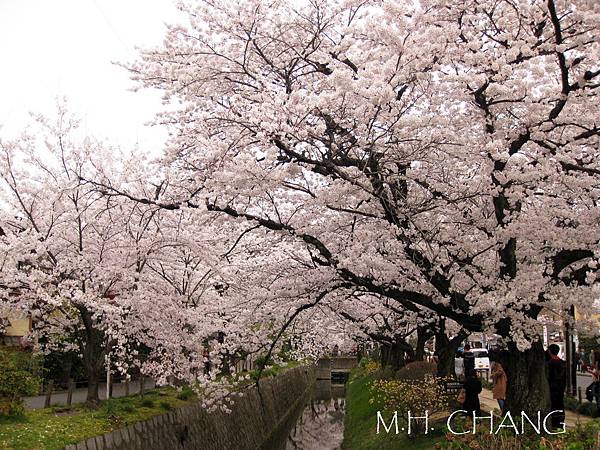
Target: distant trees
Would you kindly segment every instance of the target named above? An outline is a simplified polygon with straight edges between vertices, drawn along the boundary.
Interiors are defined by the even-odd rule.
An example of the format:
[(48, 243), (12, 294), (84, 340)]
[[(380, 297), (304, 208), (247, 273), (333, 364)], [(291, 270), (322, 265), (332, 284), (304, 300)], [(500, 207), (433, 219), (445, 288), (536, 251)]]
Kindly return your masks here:
[[(77, 137), (77, 123), (62, 106), (55, 124), (39, 116), (36, 134), (26, 134), (15, 140), (0, 142), (0, 176), (3, 182), (5, 208), (1, 220), (4, 234), (0, 239), (0, 252), (3, 264), (0, 268), (0, 298), (3, 303), (31, 315), (34, 328), (33, 333), (42, 350), (75, 351), (82, 357), (88, 383), (88, 402), (97, 403), (100, 377), (105, 370), (126, 371), (129, 365), (140, 366), (159, 380), (189, 372), (191, 366), (199, 362), (183, 356), (184, 351), (197, 351), (201, 340), (188, 325), (196, 320), (193, 311), (187, 308), (189, 297), (170, 288), (161, 290), (159, 283), (153, 283), (145, 272), (155, 269), (151, 254), (173, 244), (163, 235), (169, 228), (167, 224), (160, 224), (159, 212), (122, 199), (107, 197), (81, 181), (85, 178), (103, 179), (108, 173), (114, 182), (120, 174), (122, 183), (129, 183), (130, 189), (143, 175), (143, 166), (119, 157), (116, 151), (90, 139)], [(169, 263), (163, 254), (162, 267)], [(143, 348), (147, 354), (141, 359)]]

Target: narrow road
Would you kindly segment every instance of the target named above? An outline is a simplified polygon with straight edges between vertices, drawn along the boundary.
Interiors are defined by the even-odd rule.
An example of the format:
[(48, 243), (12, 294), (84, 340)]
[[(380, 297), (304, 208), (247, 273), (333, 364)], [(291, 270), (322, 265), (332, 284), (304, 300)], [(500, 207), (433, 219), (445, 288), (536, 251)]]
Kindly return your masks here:
[(578, 372), (577, 375), (577, 385), (578, 387), (582, 387), (583, 393), (584, 396), (585, 394), (585, 390), (588, 386), (588, 385), (592, 383), (592, 378), (591, 374), (587, 373)]
[[(493, 399), (493, 396), (491, 391), (487, 389), (483, 389), (479, 397), (481, 405), (481, 409), (487, 412), (491, 412), (495, 409), (499, 409), (498, 405), (497, 400)], [(566, 417), (566, 427), (569, 428), (575, 427), (577, 423), (583, 424), (588, 422), (593, 419), (587, 416), (583, 416), (577, 413), (567, 410), (565, 411)]]
[[(28, 409), (40, 409), (44, 407), (45, 399), (45, 395), (39, 395), (41, 396), (36, 396), (24, 398), (25, 407)], [(58, 391), (53, 393), (51, 399), (51, 405), (66, 405), (67, 401), (67, 391)], [(72, 404), (84, 403), (86, 400), (87, 392), (87, 388), (80, 388), (73, 391), (72, 400)], [(112, 397), (125, 397), (125, 383), (115, 383), (113, 386), (113, 393)], [(140, 382), (136, 380), (129, 383), (129, 394), (131, 395), (139, 393)], [(99, 386), (99, 395), (100, 399), (106, 399), (106, 384)], [(153, 380), (146, 379), (144, 384), (145, 390), (154, 388), (155, 384)]]

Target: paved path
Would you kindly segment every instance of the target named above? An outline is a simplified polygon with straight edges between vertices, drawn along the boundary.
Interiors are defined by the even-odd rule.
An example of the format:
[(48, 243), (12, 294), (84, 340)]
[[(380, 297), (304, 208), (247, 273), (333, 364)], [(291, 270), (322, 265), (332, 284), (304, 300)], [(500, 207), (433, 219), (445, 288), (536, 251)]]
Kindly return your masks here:
[[(493, 396), (491, 391), (487, 389), (483, 389), (479, 397), (481, 405), (481, 409), (489, 412), (499, 408), (497, 400), (493, 399)], [(566, 424), (567, 428), (575, 427), (577, 423), (583, 424), (588, 422), (593, 419), (587, 416), (583, 416), (575, 412), (569, 411), (565, 411), (566, 415)]]
[[(40, 409), (44, 407), (45, 399), (45, 395), (29, 397), (24, 398), (25, 405), (27, 409)], [(66, 405), (67, 401), (67, 391), (58, 391), (52, 394), (51, 401), (51, 405)], [(87, 393), (87, 388), (81, 388), (73, 390), (72, 404), (84, 403), (86, 401)], [(125, 383), (115, 383), (113, 386), (113, 397), (125, 397)], [(129, 390), (130, 396), (139, 392), (139, 381), (131, 381), (129, 385)], [(106, 384), (101, 384), (99, 388), (99, 396), (101, 400), (106, 398)], [(154, 388), (155, 385), (153, 380), (146, 379), (144, 386), (145, 386), (145, 390)]]
[(578, 372), (577, 375), (577, 385), (578, 387), (582, 387), (583, 391), (584, 392), (586, 391), (585, 390), (592, 381), (592, 377), (590, 373), (586, 373)]

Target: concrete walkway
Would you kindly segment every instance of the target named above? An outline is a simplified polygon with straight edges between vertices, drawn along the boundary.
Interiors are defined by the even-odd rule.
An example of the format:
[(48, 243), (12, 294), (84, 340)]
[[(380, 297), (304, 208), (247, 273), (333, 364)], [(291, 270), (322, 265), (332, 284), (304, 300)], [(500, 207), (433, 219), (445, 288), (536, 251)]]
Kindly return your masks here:
[[(40, 396), (28, 397), (24, 398), (25, 407), (28, 409), (40, 409), (44, 407), (45, 401), (45, 394)], [(51, 402), (51, 406), (67, 404), (67, 391), (58, 391), (52, 393)], [(73, 391), (72, 400), (72, 405), (86, 402), (87, 388), (78, 388)], [(124, 397), (126, 392), (125, 383), (115, 383), (113, 386), (113, 398)], [(129, 382), (129, 396), (138, 393), (140, 385), (139, 380)], [(103, 401), (106, 397), (106, 384), (99, 385), (99, 398)], [(144, 385), (145, 390), (155, 388), (154, 380), (146, 379)]]
[[(497, 413), (499, 413), (499, 407), (497, 401), (498, 400), (493, 399), (493, 395), (491, 391), (487, 389), (483, 389), (479, 397), (480, 399), (481, 409), (487, 412), (491, 412), (495, 409), (498, 410)], [(567, 410), (565, 411), (566, 417), (566, 424), (567, 428), (572, 428), (578, 424), (584, 424), (593, 419), (587, 416), (583, 416), (578, 413)]]

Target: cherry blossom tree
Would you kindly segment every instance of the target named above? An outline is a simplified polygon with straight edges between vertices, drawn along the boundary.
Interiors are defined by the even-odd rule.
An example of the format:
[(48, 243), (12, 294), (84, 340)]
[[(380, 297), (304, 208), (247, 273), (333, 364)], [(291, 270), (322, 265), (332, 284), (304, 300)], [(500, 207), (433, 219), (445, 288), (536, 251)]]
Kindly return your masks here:
[[(43, 350), (76, 351), (81, 355), (87, 372), (88, 386), (87, 401), (97, 403), (99, 378), (105, 370), (126, 371), (130, 365), (139, 366), (162, 382), (168, 377), (190, 372), (199, 362), (183, 352), (199, 344), (202, 339), (186, 326), (189, 321), (202, 323), (194, 312), (186, 309), (182, 294), (160, 289), (157, 281), (148, 277), (147, 264), (153, 253), (169, 245), (162, 230), (169, 228), (169, 224), (160, 222), (160, 209), (102, 195), (81, 182), (85, 176), (103, 180), (108, 172), (113, 182), (127, 183), (131, 190), (140, 179), (148, 186), (144, 164), (118, 157), (119, 151), (88, 138), (79, 138), (76, 121), (61, 104), (55, 123), (43, 117), (36, 117), (37, 127), (17, 139), (0, 141), (0, 170), (4, 206), (0, 220), (3, 231), (0, 243), (3, 264), (0, 269), (0, 303), (31, 315), (34, 329), (31, 337)], [(152, 194), (142, 190), (142, 195)]]
[(408, 310), (420, 308), (455, 322), (466, 332), (487, 330), (500, 334), (508, 351), (504, 361), (509, 379), (508, 406), (515, 411), (539, 411), (548, 405), (538, 318), (544, 308), (564, 315), (572, 304), (591, 311), (598, 295), (599, 221), (598, 109), (600, 12), (595, 4), (584, 0), (535, 2), (523, 1), (311, 1), (307, 3), (213, 0), (179, 4), (188, 21), (170, 28), (161, 47), (142, 51), (141, 59), (126, 66), (140, 86), (160, 89), (173, 106), (156, 120), (173, 128), (163, 167), (171, 189), (151, 198), (101, 183), (104, 194), (122, 196), (165, 210), (197, 209), (200, 216), (210, 213), (264, 232), (263, 246), (279, 238), (290, 251), (262, 261), (272, 275), (301, 255), (302, 266), (295, 277), (278, 286), (289, 291), (273, 311), (283, 330), (306, 311), (338, 293), (339, 289), (356, 290), (397, 302)]
[[(10, 289), (3, 299), (31, 314), (40, 341), (50, 348), (80, 347), (89, 380), (88, 401), (98, 401), (98, 377), (103, 368), (107, 342), (100, 317), (118, 314), (119, 307), (111, 301), (121, 280), (117, 267), (112, 267), (111, 251), (120, 253), (120, 233), (98, 213), (99, 196), (79, 189), (78, 176), (87, 164), (86, 160), (96, 150), (91, 142), (86, 142), (84, 151), (76, 154), (65, 131), (75, 124), (71, 123), (52, 124), (37, 118), (55, 136), (57, 141), (46, 141), (47, 157), (37, 153), (38, 139), (32, 135), (23, 136), (20, 140), (2, 143), (2, 174), (9, 211), (5, 211), (3, 227), (11, 231), (2, 241), (2, 251), (5, 263), (2, 272), (3, 283)], [(99, 297), (104, 299), (103, 311), (93, 307)], [(58, 121), (68, 122), (66, 115), (60, 114)]]
[[(380, 345), (381, 364), (396, 370), (403, 366), (407, 360), (423, 360), (425, 344), (429, 338), (433, 337), (435, 322), (418, 312), (408, 311), (396, 306), (393, 301), (386, 298), (382, 299), (376, 296), (365, 294), (359, 291), (349, 296), (344, 300), (330, 302), (329, 306), (334, 314), (354, 325), (356, 337), (364, 336)], [(414, 346), (409, 342), (409, 337), (417, 336), (416, 342)]]

